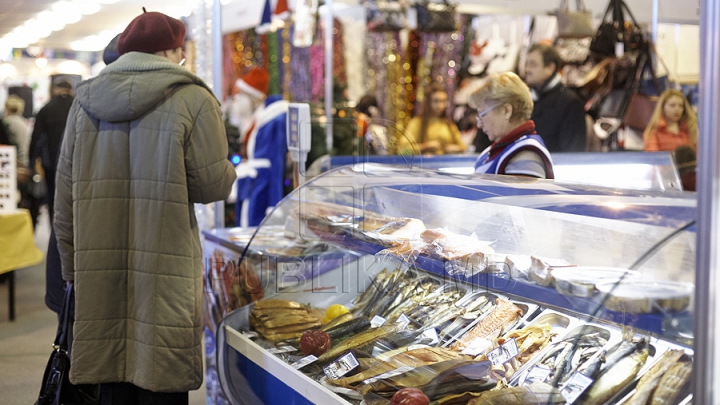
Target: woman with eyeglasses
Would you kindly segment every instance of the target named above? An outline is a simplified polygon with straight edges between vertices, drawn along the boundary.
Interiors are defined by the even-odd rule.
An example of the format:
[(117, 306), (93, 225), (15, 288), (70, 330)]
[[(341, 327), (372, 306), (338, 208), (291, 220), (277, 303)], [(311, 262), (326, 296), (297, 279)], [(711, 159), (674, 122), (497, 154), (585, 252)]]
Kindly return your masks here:
[(478, 111), (478, 127), (486, 133), (492, 144), (481, 153), (475, 164), (475, 173), (500, 174), (552, 179), (554, 176), (552, 159), (541, 137), (536, 133), (534, 122), (530, 119), (533, 109), (533, 102), (528, 87), (516, 74), (508, 72), (490, 75), (484, 84), (469, 97), (469, 104)]
[(461, 138), (461, 134), (455, 123), (447, 117), (448, 94), (446, 89), (441, 83), (434, 83), (425, 88), (424, 99), (420, 115), (411, 119), (407, 125), (406, 130), (399, 138), (396, 150), (399, 154), (410, 155), (415, 154), (436, 155), (462, 153), (467, 149)]

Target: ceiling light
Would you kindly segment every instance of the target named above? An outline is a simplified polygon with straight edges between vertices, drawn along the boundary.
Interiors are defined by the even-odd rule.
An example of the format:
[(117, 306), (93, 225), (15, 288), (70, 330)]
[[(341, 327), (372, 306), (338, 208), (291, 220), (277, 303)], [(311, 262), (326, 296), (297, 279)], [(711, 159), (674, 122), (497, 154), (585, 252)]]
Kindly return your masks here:
[[(32, 21), (34, 20), (41, 24), (46, 28), (52, 31), (58, 31), (63, 29), (66, 24), (64, 20), (60, 18), (58, 13), (49, 10), (45, 10), (37, 15), (34, 19), (28, 21)], [(77, 15), (78, 19), (79, 21), (79, 15)]]
[(35, 61), (36, 66), (41, 69), (46, 67), (48, 63), (48, 61), (46, 58), (42, 57), (38, 58)]
[(97, 13), (101, 8), (100, 4), (92, 3), (79, 3), (67, 1), (59, 1), (52, 6), (52, 9), (57, 12), (67, 12), (74, 13), (82, 15), (89, 15)]
[(67, 25), (73, 24), (78, 22), (83, 17), (79, 13), (68, 11), (56, 11), (54, 13), (56, 20), (61, 22)]
[(8, 63), (4, 63), (0, 65), (0, 78), (5, 79), (3, 78), (14, 77), (17, 75), (17, 70), (12, 64)]
[(83, 64), (77, 61), (73, 60), (66, 60), (57, 65), (57, 69), (58, 73), (71, 74), (76, 74), (83, 75), (86, 69)]

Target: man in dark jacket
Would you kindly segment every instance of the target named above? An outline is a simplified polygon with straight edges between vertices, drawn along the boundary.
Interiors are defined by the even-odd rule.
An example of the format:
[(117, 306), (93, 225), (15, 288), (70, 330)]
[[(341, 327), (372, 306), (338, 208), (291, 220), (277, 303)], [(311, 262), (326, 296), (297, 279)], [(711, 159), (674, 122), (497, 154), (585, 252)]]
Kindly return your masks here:
[(529, 49), (526, 60), (525, 73), (525, 81), (530, 88), (535, 104), (531, 118), (535, 123), (536, 129), (550, 152), (578, 152), (585, 151), (586, 137), (586, 126), (584, 105), (580, 98), (571, 90), (566, 88), (561, 82), (561, 78), (558, 72), (562, 65), (562, 59), (553, 47), (539, 44), (535, 44)]
[[(59, 151), (68, 115), (74, 99), (73, 95), (72, 86), (69, 82), (63, 80), (54, 84), (53, 97), (37, 114), (31, 140), (30, 153), (30, 163), (40, 158), (46, 178), (47, 191), (46, 198), (51, 225), (53, 218), (56, 170)], [(56, 313), (60, 314), (63, 300), (65, 283), (62, 278), (60, 261), (54, 232), (51, 232), (47, 253), (46, 268), (46, 292), (45, 301), (47, 306)]]

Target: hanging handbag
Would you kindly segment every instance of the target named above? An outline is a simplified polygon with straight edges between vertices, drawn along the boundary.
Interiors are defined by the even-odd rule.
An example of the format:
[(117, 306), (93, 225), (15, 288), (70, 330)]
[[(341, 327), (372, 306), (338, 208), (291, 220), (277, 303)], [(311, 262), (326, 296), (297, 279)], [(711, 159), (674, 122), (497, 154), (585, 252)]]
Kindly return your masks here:
[(447, 0), (440, 2), (432, 2), (425, 0), (414, 5), (417, 13), (417, 30), (421, 32), (429, 33), (456, 32), (456, 5), (448, 3)]
[(366, 0), (365, 3), (366, 18), (368, 31), (377, 32), (398, 31), (407, 27), (407, 8), (400, 1), (388, 0)]
[(654, 94), (660, 94), (662, 91), (660, 83), (657, 78), (652, 62), (650, 53), (646, 52), (643, 56), (642, 65), (637, 71), (635, 90), (630, 99), (624, 116), (623, 123), (626, 127), (642, 132), (649, 123), (656, 106), (658, 97), (655, 95), (644, 93), (640, 90), (640, 80), (644, 72), (648, 69), (650, 76), (650, 81), (654, 90)]
[(99, 385), (74, 385), (69, 381), (70, 361), (68, 342), (72, 334), (71, 307), (74, 298), (73, 284), (69, 283), (66, 288), (61, 313), (61, 318), (53, 345), (53, 349), (45, 370), (39, 395), (35, 405), (100, 405)]
[(591, 14), (585, 7), (583, 0), (576, 0), (576, 11), (571, 11), (569, 7), (568, 0), (561, 0), (560, 4), (555, 13), (558, 24), (558, 34), (557, 38), (581, 38), (592, 37), (597, 31), (593, 28)]
[[(590, 51), (595, 52), (601, 55), (610, 56), (616, 55), (616, 44), (622, 43), (624, 52), (645, 49), (646, 44), (645, 37), (640, 27), (626, 4), (621, 0), (610, 0), (602, 21), (590, 44)], [(629, 28), (625, 27), (626, 12), (632, 22)], [(612, 20), (607, 19), (612, 12)]]

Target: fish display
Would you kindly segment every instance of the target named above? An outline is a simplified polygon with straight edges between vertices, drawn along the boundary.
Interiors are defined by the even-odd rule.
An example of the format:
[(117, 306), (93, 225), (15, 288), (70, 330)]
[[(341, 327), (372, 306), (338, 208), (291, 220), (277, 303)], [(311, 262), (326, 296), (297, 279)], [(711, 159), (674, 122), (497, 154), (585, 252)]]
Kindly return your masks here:
[(402, 367), (416, 367), (436, 363), (443, 361), (457, 359), (461, 359), (465, 357), (449, 349), (426, 347), (403, 351), (390, 357), (386, 360), (380, 360), (377, 364), (370, 368), (353, 376), (341, 378), (329, 381), (330, 384), (348, 388), (352, 388), (363, 381)]
[(450, 346), (453, 350), (462, 351), (476, 339), (482, 339), (491, 340), (498, 337), (502, 332), (511, 328), (519, 319), (522, 314), (522, 309), (510, 302), (502, 299), (497, 299), (493, 310), (483, 319)]
[(647, 360), (649, 353), (647, 341), (643, 340), (644, 343), (638, 347), (628, 355), (626, 355), (615, 362), (611, 363), (606, 359), (608, 365), (581, 397), (579, 403), (586, 405), (599, 405), (604, 403), (611, 398), (636, 377), (637, 373), (641, 370)]
[(685, 353), (683, 350), (669, 350), (654, 364), (652, 368), (641, 377), (636, 387), (634, 394), (626, 402), (627, 405), (643, 405), (647, 403), (650, 397), (657, 387), (661, 379), (671, 367), (675, 365)]
[(273, 299), (257, 301), (250, 313), (250, 325), (266, 339), (271, 342), (275, 342), (288, 339), (298, 338), (307, 330), (316, 328), (322, 325), (322, 312), (305, 305), (292, 301)]
[(368, 329), (341, 342), (332, 346), (328, 351), (318, 358), (318, 362), (323, 363), (334, 359), (352, 349), (375, 341), (395, 331), (399, 328), (399, 324), (389, 324), (376, 328)]
[[(494, 343), (494, 348), (503, 344), (512, 339), (515, 339), (518, 349), (518, 355), (502, 365), (499, 365), (493, 368), (491, 376), (497, 380), (505, 379), (510, 379), (516, 371), (536, 355), (550, 343), (552, 335), (550, 325), (544, 324), (531, 326), (506, 333), (503, 337), (497, 339)], [(485, 360), (486, 356), (484, 354), (477, 357), (476, 360)]]
[(547, 384), (541, 383), (535, 383), (524, 386), (503, 388), (499, 390), (488, 391), (469, 401), (467, 405), (558, 405), (565, 404), (565, 399), (557, 388)]
[(548, 349), (536, 364), (550, 369), (550, 373), (544, 382), (546, 382), (554, 386), (559, 386), (565, 382), (576, 372), (581, 372), (592, 379), (600, 372), (600, 366), (604, 363), (601, 348), (607, 344), (607, 340), (598, 332), (592, 333), (578, 333), (561, 340), (550, 345)]
[(661, 378), (656, 389), (653, 393), (649, 403), (651, 405), (668, 405), (675, 404), (676, 400), (681, 393), (681, 389), (687, 384), (690, 379), (692, 371), (692, 362), (686, 361), (682, 361), (673, 365)]

